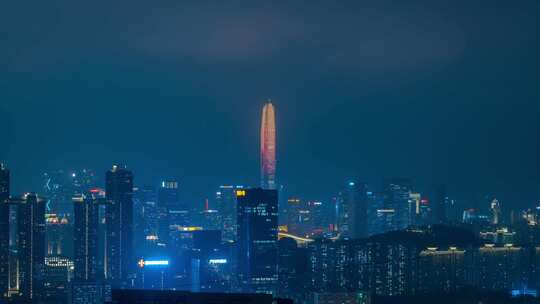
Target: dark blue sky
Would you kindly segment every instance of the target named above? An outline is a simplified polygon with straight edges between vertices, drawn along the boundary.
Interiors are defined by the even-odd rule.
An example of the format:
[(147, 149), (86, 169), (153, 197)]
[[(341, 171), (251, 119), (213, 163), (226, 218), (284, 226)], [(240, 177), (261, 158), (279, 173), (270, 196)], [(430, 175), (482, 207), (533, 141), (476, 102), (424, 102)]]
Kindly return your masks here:
[(230, 1), (50, 1), (12, 1), (0, 4), (0, 156), (12, 169), (16, 192), (39, 189), (40, 174), (49, 169), (91, 167), (102, 173), (114, 162), (124, 162), (135, 171), (138, 184), (150, 184), (162, 176), (178, 176), (184, 187), (186, 197), (195, 201), (210, 195), (220, 183), (258, 184), (258, 122), (263, 102), (270, 97), (276, 105), (278, 119), (278, 176), (291, 192), (313, 198), (331, 196), (345, 180), (354, 177), (373, 182), (392, 176), (412, 176), (426, 192), (433, 184), (446, 183), (457, 196), (467, 198), (486, 192), (498, 194), (507, 205), (524, 205), (540, 201), (540, 126), (538, 119), (540, 112), (540, 1), (341, 1), (290, 1), (286, 2)]

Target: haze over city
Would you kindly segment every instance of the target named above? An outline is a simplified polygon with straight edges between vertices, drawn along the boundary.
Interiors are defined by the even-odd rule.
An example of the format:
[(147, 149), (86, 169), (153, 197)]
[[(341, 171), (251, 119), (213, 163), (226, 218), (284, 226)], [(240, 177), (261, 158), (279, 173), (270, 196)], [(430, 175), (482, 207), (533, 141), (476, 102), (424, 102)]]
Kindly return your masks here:
[(170, 175), (179, 178), (187, 200), (198, 202), (211, 195), (216, 186), (223, 183), (256, 184), (258, 173), (258, 122), (262, 103), (271, 98), (277, 107), (279, 178), (289, 191), (313, 198), (329, 197), (327, 189), (337, 191), (340, 182), (352, 178), (374, 182), (388, 176), (412, 176), (425, 189), (444, 182), (462, 199), (473, 200), (487, 193), (496, 193), (509, 203), (521, 206), (538, 201), (538, 124), (534, 123), (540, 111), (535, 75), (539, 67), (538, 3), (528, 0), (517, 6), (504, 2), (411, 2), (403, 5), (387, 2), (343, 2), (338, 5), (323, 2), (270, 4), (254, 3), (190, 3), (129, 1), (113, 4), (101, 1), (90, 4), (57, 1), (51, 4), (35, 3), (31, 9), (19, 3), (8, 3), (0, 14), (3, 31), (0, 65), (0, 108), (2, 136), (0, 158), (19, 171), (13, 177), (16, 192), (31, 191), (41, 186), (41, 174), (50, 170), (92, 168), (103, 172), (113, 162), (123, 162), (137, 172), (137, 181), (146, 185)]

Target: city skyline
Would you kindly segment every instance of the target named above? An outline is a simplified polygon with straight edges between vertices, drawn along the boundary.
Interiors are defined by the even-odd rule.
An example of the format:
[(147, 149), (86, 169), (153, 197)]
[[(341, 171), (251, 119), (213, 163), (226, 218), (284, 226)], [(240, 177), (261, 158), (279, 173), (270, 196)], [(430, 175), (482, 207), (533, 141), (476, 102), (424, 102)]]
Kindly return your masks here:
[[(283, 187), (285, 185), (277, 183), (276, 172), (277, 162), (276, 120), (275, 107), (270, 99), (263, 103), (260, 117), (259, 140), (260, 187), (270, 189), (275, 189), (279, 186)], [(447, 184), (419, 184), (413, 176), (372, 178), (365, 178), (361, 179), (356, 175), (336, 181), (323, 195), (315, 196), (314, 192), (301, 194), (298, 190), (292, 189), (292, 195), (312, 199), (321, 199), (329, 202), (335, 198), (334, 192), (340, 191), (340, 184), (361, 180), (370, 185), (370, 189), (383, 192), (387, 178), (399, 179), (404, 178), (410, 179), (410, 183), (415, 183), (425, 196), (431, 198), (433, 202), (441, 203), (440, 197), (440, 187), (444, 187), (446, 193)], [(74, 179), (74, 186), (80, 188), (91, 184), (101, 188), (105, 181), (100, 181), (100, 176), (95, 174), (93, 168), (79, 168), (72, 170), (62, 168), (56, 171), (50, 171), (43, 174), (46, 182), (35, 190), (22, 192), (26, 193), (40, 193), (42, 186), (46, 195), (49, 188), (60, 179), (68, 177)], [(454, 189), (451, 193), (453, 200), (457, 200), (460, 207), (469, 206), (482, 210), (486, 208), (483, 204), (487, 197), (503, 199), (505, 203), (510, 202), (512, 204), (505, 204), (505, 208), (517, 209), (535, 205), (539, 200), (529, 200), (516, 204), (503, 195), (498, 191), (488, 191), (482, 192), (478, 191), (472, 195), (460, 195), (459, 189)], [(174, 180), (177, 194), (184, 203), (191, 207), (195, 207), (203, 201), (208, 207), (208, 201), (212, 196), (212, 190), (208, 193), (198, 193), (198, 199), (193, 199), (193, 194), (180, 186), (185, 179), (179, 178), (158, 178), (151, 182), (140, 182), (136, 186), (147, 186), (154, 187)], [(251, 183), (235, 183), (249, 188), (258, 184), (250, 176)], [(220, 184), (233, 184), (228, 180)], [(439, 213), (442, 207), (434, 206)], [(66, 201), (67, 206), (71, 209), (71, 203)], [(4, 161), (0, 165), (5, 166)], [(216, 199), (214, 203), (219, 204)], [(61, 214), (67, 212), (63, 210)]]
[(0, 150), (0, 304), (164, 304), (168, 303), (379, 304), (478, 304), (540, 303), (540, 84), (540, 1), (501, 1), (364, 0), (271, 2), (265, 1), (74, 1), (32, 2), (10, 1), (0, 9)]

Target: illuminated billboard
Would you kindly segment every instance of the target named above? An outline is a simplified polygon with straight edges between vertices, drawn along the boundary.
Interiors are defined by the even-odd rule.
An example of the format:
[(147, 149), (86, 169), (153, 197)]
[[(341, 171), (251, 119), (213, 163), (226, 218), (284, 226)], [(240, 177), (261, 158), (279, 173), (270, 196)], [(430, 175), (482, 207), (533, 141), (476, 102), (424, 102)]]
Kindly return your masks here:
[(141, 259), (138, 261), (138, 265), (141, 269), (142, 268), (149, 266), (160, 266), (162, 267), (169, 266), (169, 260), (147, 260)]

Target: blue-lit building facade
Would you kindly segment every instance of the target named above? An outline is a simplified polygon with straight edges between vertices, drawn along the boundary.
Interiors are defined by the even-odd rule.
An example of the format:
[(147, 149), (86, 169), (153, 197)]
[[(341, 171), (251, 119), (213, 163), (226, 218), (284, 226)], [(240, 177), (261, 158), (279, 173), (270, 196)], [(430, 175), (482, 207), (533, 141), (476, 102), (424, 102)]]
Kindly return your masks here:
[(235, 241), (237, 238), (237, 209), (236, 190), (244, 188), (242, 186), (222, 185), (216, 193), (216, 204), (217, 210), (221, 219), (221, 229), (223, 232), (223, 240), (228, 241)]
[(17, 250), (18, 272), (19, 279), (18, 286), (18, 297), (25, 300), (34, 301), (44, 298), (44, 276), (43, 272), (45, 268), (45, 209), (46, 201), (38, 195), (33, 193), (28, 193), (13, 201), (15, 202), (17, 211)]
[(171, 223), (170, 215), (170, 211), (181, 210), (179, 197), (178, 181), (171, 179), (162, 181), (158, 190), (158, 199), (157, 203), (158, 217), (159, 218), (157, 235), (159, 242), (163, 244), (166, 247), (169, 242), (169, 227)]
[(278, 274), (278, 248), (277, 244), (278, 222), (278, 197), (277, 190), (272, 190), (258, 188), (237, 190), (237, 198), (238, 204), (237, 208), (238, 238), (238, 274), (242, 292), (268, 293), (275, 293), (277, 288)]
[(130, 286), (136, 259), (134, 258), (133, 245), (133, 176), (132, 172), (124, 168), (114, 165), (111, 170), (106, 172), (106, 185), (105, 189), (106, 193), (106, 234), (105, 279), (111, 283), (113, 287), (125, 287)]
[(0, 162), (0, 297), (8, 295), (9, 285), (9, 276), (10, 244), (10, 207), (9, 203), (10, 191), (10, 174), (8, 169)]

